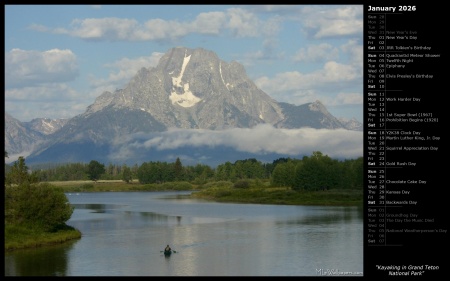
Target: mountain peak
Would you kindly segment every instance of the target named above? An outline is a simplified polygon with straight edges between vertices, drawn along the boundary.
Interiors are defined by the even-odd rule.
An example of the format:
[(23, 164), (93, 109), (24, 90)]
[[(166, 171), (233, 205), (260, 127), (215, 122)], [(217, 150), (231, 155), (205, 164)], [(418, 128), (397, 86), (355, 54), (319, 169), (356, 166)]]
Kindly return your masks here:
[(319, 111), (319, 112), (328, 114), (328, 112), (325, 106), (318, 100), (315, 101), (311, 103), (310, 102), (309, 108), (313, 111)]
[(237, 127), (251, 127), (260, 123), (275, 123), (285, 118), (278, 104), (264, 92), (257, 88), (253, 81), (248, 78), (242, 65), (234, 61), (230, 63), (220, 60), (216, 53), (202, 48), (193, 49), (182, 47), (176, 47), (168, 50), (161, 58), (156, 67), (141, 69), (124, 88), (113, 93), (105, 92), (88, 109), (85, 114), (88, 115), (110, 107), (144, 111), (169, 128), (173, 127), (186, 128), (219, 129)]

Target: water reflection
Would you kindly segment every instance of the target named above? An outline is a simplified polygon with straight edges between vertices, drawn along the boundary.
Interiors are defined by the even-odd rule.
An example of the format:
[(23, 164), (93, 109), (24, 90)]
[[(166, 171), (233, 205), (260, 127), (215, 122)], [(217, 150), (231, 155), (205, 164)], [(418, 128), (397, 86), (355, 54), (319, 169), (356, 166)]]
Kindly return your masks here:
[[(362, 271), (363, 226), (362, 210), (354, 207), (327, 207), (213, 203), (183, 198), (177, 199), (177, 193), (124, 192), (126, 193), (91, 193), (68, 197), (75, 210), (68, 224), (82, 231), (82, 238), (78, 241), (67, 244), (5, 254), (5, 275), (16, 276), (313, 276), (317, 275), (316, 269), (338, 269), (342, 271)], [(162, 250), (168, 243), (176, 252), (170, 256), (164, 256)]]
[(123, 205), (103, 204), (70, 204), (76, 209), (88, 209), (94, 211), (92, 212), (101, 213), (106, 213), (107, 211), (111, 212), (113, 210), (125, 207), (127, 205)]
[(14, 254), (10, 253), (5, 254), (5, 276), (66, 276), (68, 267), (68, 254), (71, 250), (78, 240), (67, 242), (68, 243), (33, 249), (19, 250), (14, 251)]
[(356, 207), (342, 207), (338, 208), (322, 209), (317, 209), (315, 213), (301, 217), (290, 220), (282, 221), (277, 221), (277, 224), (290, 224), (313, 225), (318, 225), (335, 224), (339, 222), (343, 222), (348, 223), (352, 221), (358, 221), (362, 219), (362, 215), (358, 212)]

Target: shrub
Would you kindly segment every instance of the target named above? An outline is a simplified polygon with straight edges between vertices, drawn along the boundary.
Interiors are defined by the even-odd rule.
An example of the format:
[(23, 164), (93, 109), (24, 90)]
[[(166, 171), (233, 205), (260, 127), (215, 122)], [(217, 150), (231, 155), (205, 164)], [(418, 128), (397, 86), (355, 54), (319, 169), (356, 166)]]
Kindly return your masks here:
[(216, 192), (215, 195), (216, 198), (227, 197), (233, 194), (232, 193), (230, 190), (220, 190)]
[(14, 211), (16, 224), (17, 223), (29, 224), (42, 229), (45, 231), (54, 231), (64, 225), (66, 221), (70, 219), (74, 209), (70, 204), (62, 189), (54, 187), (47, 183), (41, 183), (39, 184), (24, 184), (19, 186), (15, 191), (13, 200), (10, 206)]
[(234, 185), (234, 188), (241, 188), (245, 189), (250, 187), (250, 182), (246, 180), (241, 180), (237, 181)]
[(216, 182), (212, 182), (206, 183), (203, 187), (204, 189), (213, 187), (218, 188), (228, 188), (233, 186), (233, 183), (229, 181), (214, 181)]
[(161, 189), (166, 190), (192, 190), (192, 184), (191, 184), (187, 182), (169, 182), (162, 184)]

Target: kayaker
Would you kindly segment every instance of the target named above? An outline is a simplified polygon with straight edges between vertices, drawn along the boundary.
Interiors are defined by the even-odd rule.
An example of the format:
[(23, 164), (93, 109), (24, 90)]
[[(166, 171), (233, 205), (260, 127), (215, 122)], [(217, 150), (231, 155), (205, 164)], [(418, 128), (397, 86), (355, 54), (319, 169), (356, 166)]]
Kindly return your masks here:
[(171, 249), (169, 245), (167, 245), (165, 249), (166, 252), (171, 251)]

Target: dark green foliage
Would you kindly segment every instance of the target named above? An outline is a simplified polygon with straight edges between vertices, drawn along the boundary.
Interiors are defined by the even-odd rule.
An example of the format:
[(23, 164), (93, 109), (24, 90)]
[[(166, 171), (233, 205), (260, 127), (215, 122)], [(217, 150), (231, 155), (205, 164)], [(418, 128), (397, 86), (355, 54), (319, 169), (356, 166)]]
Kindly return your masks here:
[(236, 178), (241, 179), (249, 179), (264, 178), (265, 172), (265, 170), (261, 162), (253, 158), (248, 159), (244, 160), (239, 160), (234, 163), (233, 167), (235, 171)]
[(170, 190), (179, 191), (192, 190), (193, 188), (192, 184), (188, 182), (165, 182), (167, 183), (160, 184), (154, 183), (142, 185), (138, 185), (132, 186), (128, 189), (130, 190), (137, 191), (165, 191)]
[(162, 190), (192, 190), (192, 184), (191, 184), (187, 182), (169, 182), (162, 184), (161, 187)]
[(62, 189), (56, 188), (47, 183), (37, 183), (37, 178), (32, 175), (28, 174), (28, 169), (25, 163), (25, 158), (19, 157), (10, 172), (5, 177), (9, 180), (5, 182), (5, 224), (10, 225), (23, 225), (38, 229), (45, 231), (54, 231), (62, 228), (67, 220), (69, 220), (73, 212), (73, 208), (70, 204), (65, 194)]
[(233, 165), (228, 161), (223, 164), (219, 165), (216, 169), (215, 179), (216, 181), (229, 180), (235, 180), (236, 176), (235, 174), (235, 170), (233, 169)]
[(125, 165), (124, 164), (122, 175), (122, 180), (126, 182), (126, 183), (130, 183), (128, 182), (132, 181), (132, 173), (130, 168)]
[(203, 181), (206, 181), (206, 177), (210, 177), (211, 172), (211, 168), (206, 168), (207, 166), (198, 164), (197, 166), (193, 167), (184, 167), (178, 157), (174, 163), (160, 162), (161, 161), (153, 162), (145, 162), (138, 168), (137, 173), (137, 177), (140, 183), (146, 184), (149, 183), (160, 183), (178, 181), (192, 181), (199, 177), (203, 177)]
[(97, 181), (100, 177), (101, 175), (105, 173), (105, 168), (104, 164), (102, 164), (95, 160), (91, 160), (88, 166), (88, 171), (87, 169), (88, 176), (90, 180)]
[(23, 184), (14, 189), (10, 194), (12, 195), (12, 200), (8, 206), (11, 211), (11, 218), (13, 218), (16, 223), (30, 225), (37, 227), (46, 231), (54, 231), (63, 226), (67, 220), (69, 220), (73, 212), (73, 208), (70, 204), (66, 196), (63, 191), (48, 184), (44, 183), (38, 184)]
[(10, 185), (18, 185), (28, 183), (38, 182), (38, 180), (35, 176), (31, 176), (28, 172), (29, 169), (25, 163), (25, 161), (24, 157), (20, 156), (17, 161), (14, 162), (13, 165), (9, 171), (5, 176), (5, 184)]
[(340, 189), (347, 189), (362, 188), (363, 178), (362, 160), (347, 160), (342, 162), (332, 159), (328, 156), (316, 151), (309, 157), (306, 156), (296, 165), (295, 170), (292, 176), (294, 179), (292, 187), (295, 190), (317, 190)]
[(153, 183), (162, 183), (168, 181), (173, 181), (174, 177), (173, 176), (173, 169), (169, 169), (169, 164), (166, 162), (161, 162), (145, 162), (139, 167), (137, 176), (140, 183), (144, 184)]
[(295, 162), (291, 160), (285, 162), (284, 161), (277, 164), (274, 169), (272, 174), (271, 181), (271, 185), (274, 186), (284, 186), (288, 187), (293, 186), (294, 182), (295, 168)]
[(277, 163), (274, 168), (270, 179), (271, 186), (281, 186), (290, 187), (294, 190), (309, 190), (314, 191), (318, 190), (341, 189), (363, 189), (363, 164), (362, 157), (355, 160), (338, 161), (327, 156), (316, 150), (310, 157), (305, 156), (300, 160), (296, 159), (284, 158), (273, 162)]
[(207, 183), (210, 179), (214, 178), (214, 170), (210, 167), (208, 165), (198, 164), (194, 166), (189, 166), (185, 167), (186, 169), (186, 180), (190, 181), (196, 184), (203, 184)]
[(284, 158), (279, 158), (273, 161), (273, 165), (275, 166), (282, 163), (285, 163), (291, 160), (291, 158), (286, 158), (282, 157)]
[(177, 181), (182, 180), (183, 178), (183, 167), (181, 162), (179, 158), (177, 157), (173, 167), (174, 171), (174, 180)]
[(34, 165), (32, 169), (34, 174), (39, 178), (39, 181), (63, 181), (84, 180), (88, 180), (87, 167), (88, 165), (85, 163), (66, 163), (64, 164), (50, 164)]
[[(270, 185), (274, 187), (287, 187), (297, 191), (302, 190), (359, 189), (363, 189), (363, 158), (339, 161), (323, 154), (319, 151), (314, 151), (311, 156), (305, 156), (301, 159), (289, 158), (279, 158), (270, 163), (262, 163), (254, 158), (238, 160), (233, 163), (228, 161), (219, 165), (214, 169), (206, 165), (200, 164), (193, 166), (183, 166), (179, 157), (172, 163), (162, 162), (144, 162), (140, 166), (136, 164), (130, 168), (125, 165), (110, 164), (106, 167), (94, 160), (87, 164), (78, 163), (55, 166), (48, 170), (41, 169), (33, 172), (40, 180), (52, 181), (67, 180), (82, 180), (91, 179), (95, 181), (99, 179), (106, 180), (122, 180), (128, 183), (137, 178), (141, 184), (159, 184), (178, 181), (183, 181), (198, 185), (198, 188), (204, 189), (210, 182), (225, 181), (236, 183), (237, 188), (247, 188), (241, 180), (248, 180), (249, 184), (248, 188), (258, 186), (257, 180), (270, 181)], [(25, 170), (19, 160), (15, 168), (17, 181), (21, 178), (21, 171)], [(12, 178), (7, 181), (11, 182)]]

